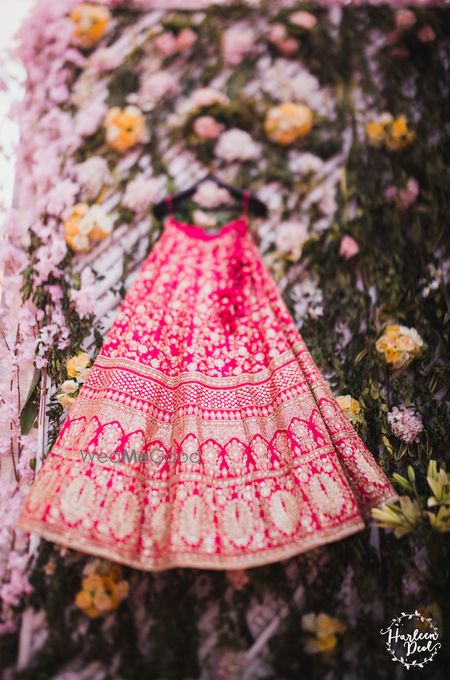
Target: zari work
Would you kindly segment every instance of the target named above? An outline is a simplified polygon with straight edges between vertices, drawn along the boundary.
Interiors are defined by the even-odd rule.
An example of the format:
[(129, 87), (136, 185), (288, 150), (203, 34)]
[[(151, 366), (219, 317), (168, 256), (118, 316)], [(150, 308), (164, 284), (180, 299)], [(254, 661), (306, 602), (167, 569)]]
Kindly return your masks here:
[(143, 265), (73, 407), (23, 506), (19, 526), (66, 546), (146, 570), (160, 570), (174, 567), (243, 568), (266, 564), (339, 539), (362, 529), (372, 507), (396, 498), (388, 480), (342, 412), (304, 344), (259, 255), (244, 218), (231, 222), (214, 235), (169, 217), (160, 240)]

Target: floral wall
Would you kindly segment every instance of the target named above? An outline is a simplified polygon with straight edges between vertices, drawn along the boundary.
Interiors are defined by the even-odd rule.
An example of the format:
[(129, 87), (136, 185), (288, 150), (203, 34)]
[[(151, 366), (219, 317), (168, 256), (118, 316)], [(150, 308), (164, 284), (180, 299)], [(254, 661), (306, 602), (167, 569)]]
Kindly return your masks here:
[[(27, 69), (26, 95), (14, 112), (23, 130), (18, 155), (16, 207), (5, 223), (4, 272), (1, 355), (0, 452), (2, 489), (0, 650), (5, 677), (30, 678), (323, 678), (400, 678), (408, 672), (389, 655), (379, 630), (402, 612), (417, 610), (439, 627), (442, 647), (429, 666), (433, 678), (443, 678), (448, 663), (450, 487), (445, 402), (448, 386), (448, 255), (446, 238), (449, 219), (449, 14), (446, 8), (404, 7), (289, 2), (201, 3), (201, 9), (168, 9), (169, 3), (79, 2), (40, 2), (20, 32), (19, 55)], [(251, 220), (252, 233), (307, 345), (336, 394), (343, 409), (398, 490), (401, 502), (374, 512), (374, 525), (358, 535), (278, 564), (246, 571), (175, 570), (157, 575), (139, 572), (33, 540), (14, 528), (19, 506), (78, 392), (141, 262), (159, 237), (163, 225), (152, 216), (152, 207), (169, 192), (185, 189), (209, 172), (258, 195), (269, 206), (268, 218)], [(240, 212), (227, 191), (205, 182), (179, 213), (179, 219), (209, 227)]]

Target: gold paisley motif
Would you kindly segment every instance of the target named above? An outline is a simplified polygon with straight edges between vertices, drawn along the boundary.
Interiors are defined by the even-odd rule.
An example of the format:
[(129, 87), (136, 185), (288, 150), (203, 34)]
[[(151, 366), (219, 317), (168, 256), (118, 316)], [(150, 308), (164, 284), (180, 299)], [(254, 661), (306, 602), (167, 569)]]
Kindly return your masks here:
[(138, 521), (139, 508), (138, 497), (130, 491), (121, 491), (120, 493), (112, 503), (108, 509), (108, 524), (112, 534), (117, 540), (122, 541), (130, 537), (135, 532)]
[(339, 484), (330, 476), (325, 473), (316, 473), (309, 479), (308, 490), (312, 501), (321, 515), (324, 513), (332, 517), (336, 517), (340, 515), (342, 511), (345, 499), (341, 489), (343, 482)]
[(204, 529), (205, 510), (203, 502), (199, 495), (192, 495), (186, 499), (181, 508), (180, 515), (180, 534), (184, 541), (190, 545), (194, 546), (200, 544), (202, 540), (202, 533)]
[(231, 542), (238, 547), (243, 547), (248, 545), (253, 532), (253, 520), (251, 511), (247, 503), (241, 499), (233, 499), (228, 501), (224, 509), (224, 516), (223, 518), (225, 531)]
[(298, 525), (300, 514), (299, 500), (293, 494), (285, 490), (278, 490), (273, 493), (270, 499), (270, 514), (273, 521), (277, 528), (284, 533), (289, 535), (294, 532)]
[(155, 543), (160, 547), (166, 543), (169, 530), (169, 505), (163, 502), (156, 508), (152, 512), (150, 522), (151, 535)]
[(72, 479), (62, 493), (60, 499), (61, 511), (68, 525), (75, 524), (83, 518), (91, 514), (91, 510), (96, 494), (96, 488), (94, 483), (89, 477), (81, 476)]

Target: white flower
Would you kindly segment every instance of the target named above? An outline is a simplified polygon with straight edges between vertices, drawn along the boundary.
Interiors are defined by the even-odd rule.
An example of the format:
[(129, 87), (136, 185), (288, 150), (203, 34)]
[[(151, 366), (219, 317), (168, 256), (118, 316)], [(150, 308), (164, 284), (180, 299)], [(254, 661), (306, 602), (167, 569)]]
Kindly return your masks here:
[(87, 367), (78, 371), (76, 378), (78, 383), (84, 383), (86, 380), (88, 376), (91, 369), (91, 367)]
[(201, 210), (197, 209), (198, 210), (194, 210), (193, 215), (194, 221), (196, 225), (204, 227), (213, 227), (217, 225), (217, 221), (214, 216), (205, 212)]
[(256, 38), (252, 28), (242, 23), (239, 23), (226, 30), (223, 34), (222, 39), (222, 52), (225, 63), (232, 66), (237, 66), (251, 50), (255, 44)]
[(416, 329), (400, 325), (399, 328), (399, 333), (404, 336), (410, 337), (414, 345), (420, 348), (422, 347), (424, 343), (422, 339)]
[(309, 238), (308, 227), (306, 223), (292, 220), (280, 223), (276, 230), (275, 243), (277, 250), (283, 253), (292, 253), (297, 259), (300, 255), (304, 244)]
[(309, 104), (310, 100), (320, 89), (319, 80), (310, 73), (302, 65), (286, 59), (281, 58), (275, 60), (272, 66), (264, 71), (264, 89), (279, 93), (276, 98), (282, 101), (297, 101)]
[(213, 181), (203, 182), (198, 188), (192, 199), (202, 207), (211, 209), (223, 204), (228, 204), (231, 199), (230, 193), (225, 189), (219, 186)]
[(257, 77), (245, 87), (245, 91), (249, 96), (256, 97), (259, 89), (268, 94), (274, 101), (283, 102), (296, 102), (303, 103), (310, 107), (314, 112), (326, 117), (331, 117), (335, 109), (335, 100), (330, 89), (325, 87), (321, 88), (318, 79), (309, 72), (302, 63), (295, 60), (280, 58), (272, 62), (264, 57), (259, 60)]
[(154, 106), (166, 97), (177, 92), (179, 86), (177, 80), (174, 75), (166, 71), (162, 71), (144, 77), (142, 83), (141, 88), (137, 96), (137, 101), (143, 110), (152, 110)]
[(318, 281), (316, 277), (308, 276), (302, 281), (296, 284), (292, 289), (290, 294), (294, 304), (294, 312), (296, 321), (299, 328), (303, 325), (303, 321), (305, 317), (309, 317), (315, 319), (323, 315), (323, 294), (321, 290), (318, 286)]
[(93, 156), (76, 166), (76, 174), (78, 183), (82, 186), (86, 198), (91, 199), (96, 197), (104, 185), (110, 183), (111, 177), (106, 159), (99, 156)]
[(92, 205), (89, 209), (85, 216), (80, 220), (78, 228), (81, 235), (89, 235), (94, 229), (98, 228), (102, 233), (107, 234), (111, 233), (113, 226), (113, 221), (102, 206), (98, 205)]
[(290, 151), (288, 161), (289, 168), (292, 173), (297, 173), (303, 176), (307, 176), (319, 172), (325, 163), (317, 156), (308, 152), (304, 152)]
[(82, 234), (78, 234), (73, 236), (72, 240), (73, 248), (75, 252), (81, 252), (85, 251), (89, 249), (89, 240), (88, 236)]
[(60, 391), (64, 394), (71, 394), (77, 391), (79, 387), (78, 381), (71, 379), (70, 380), (66, 380), (60, 387)]
[(153, 203), (160, 198), (160, 183), (154, 178), (146, 178), (140, 174), (128, 183), (122, 201), (122, 205), (127, 208), (137, 213), (142, 213)]
[(317, 205), (323, 214), (328, 216), (332, 215), (336, 212), (337, 208), (337, 204), (335, 196), (335, 187), (326, 187), (323, 196)]
[(228, 104), (230, 100), (226, 95), (219, 91), (211, 87), (207, 87), (205, 88), (200, 88), (194, 91), (191, 96), (191, 101), (194, 108), (199, 108), (208, 107), (216, 103), (224, 105)]
[(246, 131), (234, 128), (225, 132), (221, 135), (215, 148), (215, 152), (218, 157), (228, 162), (252, 160), (258, 158), (260, 152), (260, 148), (259, 144), (255, 143), (251, 136)]

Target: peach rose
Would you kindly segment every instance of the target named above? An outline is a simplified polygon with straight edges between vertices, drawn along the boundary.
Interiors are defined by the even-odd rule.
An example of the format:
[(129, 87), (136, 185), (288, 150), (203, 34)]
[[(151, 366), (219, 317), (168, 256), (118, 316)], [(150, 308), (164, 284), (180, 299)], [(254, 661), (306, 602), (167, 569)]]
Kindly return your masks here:
[(339, 250), (339, 254), (348, 260), (358, 254), (360, 249), (357, 241), (348, 235), (344, 235), (341, 241)]
[(297, 11), (290, 15), (289, 20), (293, 25), (310, 30), (316, 26), (318, 22), (317, 18), (313, 14), (309, 12), (303, 11)]
[(197, 136), (203, 139), (215, 139), (221, 134), (224, 129), (224, 126), (216, 121), (212, 116), (201, 116), (194, 121), (193, 128), (194, 131)]

